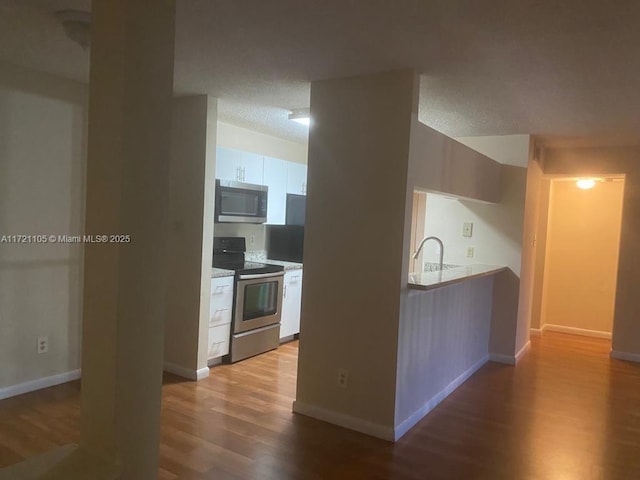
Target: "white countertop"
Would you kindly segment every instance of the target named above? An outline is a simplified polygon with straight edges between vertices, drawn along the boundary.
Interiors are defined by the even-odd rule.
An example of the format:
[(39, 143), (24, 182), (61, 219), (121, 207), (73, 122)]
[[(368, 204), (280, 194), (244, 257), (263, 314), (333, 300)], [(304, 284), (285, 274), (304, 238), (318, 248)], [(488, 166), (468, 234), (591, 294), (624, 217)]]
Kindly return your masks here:
[(283, 266), (285, 271), (302, 269), (303, 268), (303, 264), (301, 263), (284, 261), (278, 260), (266, 259), (265, 258), (264, 263), (275, 265)]
[(429, 290), (441, 287), (471, 279), (498, 273), (507, 269), (505, 266), (475, 264), (473, 265), (461, 266), (444, 270), (409, 274), (408, 289), (425, 290)]
[(214, 267), (212, 269), (212, 278), (226, 277), (235, 275), (235, 272), (232, 270), (230, 270)]

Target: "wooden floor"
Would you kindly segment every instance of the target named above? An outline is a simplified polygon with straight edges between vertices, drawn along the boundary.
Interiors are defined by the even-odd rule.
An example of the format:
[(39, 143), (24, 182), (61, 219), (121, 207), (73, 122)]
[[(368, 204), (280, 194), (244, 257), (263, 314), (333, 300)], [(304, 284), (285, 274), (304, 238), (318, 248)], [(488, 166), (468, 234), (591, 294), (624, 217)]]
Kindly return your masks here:
[[(297, 348), (295, 343), (235, 365), (214, 367), (209, 378), (196, 384), (168, 375), (164, 386), (160, 479), (285, 479), (373, 480), (380, 479), (595, 480), (640, 479), (640, 365), (608, 359), (609, 341), (546, 332), (543, 338), (533, 338), (531, 351), (516, 368), (488, 363), (395, 445), (290, 413), (295, 391)], [(79, 407), (78, 383), (71, 383), (0, 402), (0, 468), (62, 444), (78, 441)]]

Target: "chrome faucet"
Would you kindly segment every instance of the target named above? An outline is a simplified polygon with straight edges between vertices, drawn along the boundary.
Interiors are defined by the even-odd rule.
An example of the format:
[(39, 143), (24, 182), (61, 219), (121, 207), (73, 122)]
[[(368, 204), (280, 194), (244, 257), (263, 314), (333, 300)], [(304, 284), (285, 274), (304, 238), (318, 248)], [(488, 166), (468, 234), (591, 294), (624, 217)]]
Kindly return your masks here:
[(425, 243), (429, 240), (434, 240), (438, 243), (440, 248), (439, 263), (440, 270), (444, 269), (443, 268), (444, 246), (442, 240), (435, 236), (428, 236), (423, 239), (420, 243), (412, 257), (413, 259), (417, 259)]

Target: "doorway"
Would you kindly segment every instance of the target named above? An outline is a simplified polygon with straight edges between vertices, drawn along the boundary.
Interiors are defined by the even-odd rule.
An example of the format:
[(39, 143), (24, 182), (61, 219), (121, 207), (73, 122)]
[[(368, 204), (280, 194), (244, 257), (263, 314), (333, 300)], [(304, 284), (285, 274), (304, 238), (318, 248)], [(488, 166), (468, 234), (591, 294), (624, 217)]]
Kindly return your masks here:
[(545, 200), (539, 222), (537, 239), (540, 256), (536, 272), (538, 282), (534, 287), (539, 289), (538, 305), (534, 306), (532, 322), (533, 333), (541, 333), (546, 330), (611, 339), (613, 329), (624, 185), (624, 176), (610, 176), (599, 178), (584, 177), (580, 178), (546, 178), (543, 187)]

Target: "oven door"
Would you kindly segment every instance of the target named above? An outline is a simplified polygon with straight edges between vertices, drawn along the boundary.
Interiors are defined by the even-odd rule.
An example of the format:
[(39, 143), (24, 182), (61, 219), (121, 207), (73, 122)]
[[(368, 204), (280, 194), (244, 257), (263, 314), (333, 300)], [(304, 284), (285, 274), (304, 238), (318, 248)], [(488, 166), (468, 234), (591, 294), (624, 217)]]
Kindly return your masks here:
[(240, 275), (237, 281), (235, 310), (233, 330), (234, 334), (245, 332), (258, 328), (279, 323), (281, 318), (281, 310), (283, 294), (283, 285), (284, 271), (275, 273)]

